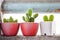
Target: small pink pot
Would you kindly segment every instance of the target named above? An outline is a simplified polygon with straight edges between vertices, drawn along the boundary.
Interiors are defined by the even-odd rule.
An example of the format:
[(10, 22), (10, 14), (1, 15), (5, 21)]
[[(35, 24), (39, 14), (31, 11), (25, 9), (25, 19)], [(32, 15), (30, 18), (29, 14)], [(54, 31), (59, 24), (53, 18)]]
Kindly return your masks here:
[(19, 25), (18, 23), (2, 23), (2, 29), (3, 35), (8, 36), (16, 36), (19, 28), (18, 24)]
[(21, 29), (24, 36), (35, 36), (37, 34), (38, 28), (38, 23), (35, 23), (31, 22), (29, 23), (21, 23)]

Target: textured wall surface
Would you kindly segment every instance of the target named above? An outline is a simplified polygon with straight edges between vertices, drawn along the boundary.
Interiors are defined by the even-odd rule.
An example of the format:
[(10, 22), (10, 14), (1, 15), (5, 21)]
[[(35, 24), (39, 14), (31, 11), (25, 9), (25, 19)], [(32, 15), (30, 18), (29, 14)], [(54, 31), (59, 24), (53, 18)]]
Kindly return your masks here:
[(20, 36), (10, 37), (6, 37), (0, 36), (0, 40), (60, 40), (60, 36), (27, 36), (29, 37), (25, 36)]
[(15, 1), (18, 2), (16, 1), (21, 2), (60, 2), (60, 0), (4, 0), (7, 1)]
[(7, 12), (25, 12), (30, 8), (34, 9), (33, 10), (33, 12), (55, 12), (56, 9), (60, 9), (60, 3), (19, 3), (21, 2), (15, 3), (11, 2), (7, 2), (3, 4), (3, 10), (5, 10)]

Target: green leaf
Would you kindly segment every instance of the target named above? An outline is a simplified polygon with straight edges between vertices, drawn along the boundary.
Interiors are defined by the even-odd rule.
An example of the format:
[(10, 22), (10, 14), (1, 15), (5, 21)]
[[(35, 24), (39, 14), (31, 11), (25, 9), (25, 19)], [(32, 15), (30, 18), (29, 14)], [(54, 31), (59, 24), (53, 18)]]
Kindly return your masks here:
[(8, 22), (8, 21), (5, 17), (3, 20), (4, 22)]
[(10, 16), (9, 21), (9, 22), (13, 22), (14, 21), (12, 17), (13, 16)]
[(29, 19), (29, 14), (27, 13), (26, 14), (26, 15)]
[(48, 17), (46, 15), (43, 17), (44, 21), (48, 21)]
[(29, 22), (29, 18), (27, 17), (25, 18), (26, 22)]
[(32, 9), (29, 9), (28, 12), (30, 18), (32, 15)]
[(36, 18), (38, 17), (38, 14), (34, 14), (33, 17)]
[(53, 21), (54, 19), (54, 15), (50, 15), (49, 20), (49, 21)]
[(18, 22), (17, 18), (14, 22)]
[(11, 15), (9, 19), (4, 18), (3, 21), (6, 22), (17, 22), (18, 20), (17, 19), (15, 20), (14, 21)]
[(34, 18), (32, 16), (29, 20), (29, 22), (34, 22)]
[(26, 22), (26, 20), (24, 16), (22, 17), (25, 22)]

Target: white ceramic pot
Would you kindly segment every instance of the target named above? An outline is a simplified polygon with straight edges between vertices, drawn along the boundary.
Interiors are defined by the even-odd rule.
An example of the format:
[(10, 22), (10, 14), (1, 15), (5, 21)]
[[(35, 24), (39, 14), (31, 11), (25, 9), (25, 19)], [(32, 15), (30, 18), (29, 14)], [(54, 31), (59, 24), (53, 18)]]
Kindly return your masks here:
[(46, 35), (44, 34), (49, 35), (53, 35), (54, 32), (55, 34), (55, 22), (40, 22), (40, 23), (41, 35)]

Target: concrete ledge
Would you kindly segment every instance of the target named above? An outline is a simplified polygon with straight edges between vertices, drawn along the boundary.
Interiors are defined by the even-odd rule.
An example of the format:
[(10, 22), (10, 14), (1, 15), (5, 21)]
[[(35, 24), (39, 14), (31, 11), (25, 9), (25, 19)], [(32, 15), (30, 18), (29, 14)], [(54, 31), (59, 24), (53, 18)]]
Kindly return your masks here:
[(0, 40), (60, 40), (60, 36), (12, 36), (12, 37), (0, 36)]

